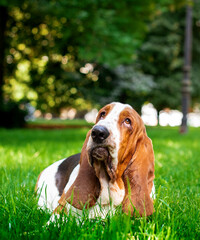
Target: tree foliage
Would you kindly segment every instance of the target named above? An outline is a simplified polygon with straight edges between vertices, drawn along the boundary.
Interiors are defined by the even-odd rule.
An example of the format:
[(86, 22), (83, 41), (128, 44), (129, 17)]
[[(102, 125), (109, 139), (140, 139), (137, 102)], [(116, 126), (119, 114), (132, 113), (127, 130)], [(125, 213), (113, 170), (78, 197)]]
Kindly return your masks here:
[[(45, 111), (52, 109), (56, 111), (63, 106), (72, 105), (81, 106), (83, 102), (81, 99), (89, 99), (84, 94), (84, 89), (97, 84), (93, 83), (98, 80), (98, 71), (92, 73), (88, 70), (87, 74), (79, 72), (82, 67), (89, 61), (94, 65), (115, 66), (119, 64), (131, 62), (134, 56), (134, 52), (141, 42), (143, 38), (145, 30), (145, 22), (150, 16), (154, 7), (154, 1), (150, 2), (146, 0), (142, 2), (134, 1), (117, 2), (109, 1), (79, 1), (75, 0), (67, 1), (55, 1), (23, 1), (20, 6), (20, 1), (13, 2), (8, 8), (8, 18), (6, 34), (6, 58), (7, 64), (4, 91), (11, 97), (17, 99), (26, 99), (30, 101), (38, 107)], [(23, 91), (17, 91), (21, 88)]]
[(164, 107), (170, 107), (174, 108), (180, 105), (181, 86), (183, 59), (183, 48), (184, 16), (184, 11), (169, 11), (159, 16), (157, 16), (153, 22), (149, 26), (149, 32), (147, 35), (144, 43), (138, 52), (138, 61), (141, 65), (144, 72), (146, 74), (152, 75), (156, 84), (153, 92), (149, 96), (149, 100), (160, 110)]
[[(183, 65), (184, 47), (185, 25), (185, 6), (181, 8), (172, 8), (162, 14), (157, 16), (149, 26), (149, 31), (141, 47), (138, 52), (138, 58), (137, 60), (146, 75), (147, 74), (152, 76), (155, 83), (155, 89), (149, 94), (148, 100), (153, 103), (158, 110), (160, 110), (166, 107), (179, 108), (181, 101), (181, 83), (183, 76)], [(192, 42), (193, 55), (191, 81), (191, 91), (193, 100), (199, 101), (200, 74), (199, 70), (199, 39), (200, 29), (198, 25), (200, 14), (200, 10), (199, 3), (195, 1), (193, 17), (193, 44)]]
[[(150, 1), (146, 0), (142, 1), (133, 0), (119, 1), (114, 2), (110, 0), (88, 0), (84, 1), (72, 0), (61, 0), (57, 1), (51, 0), (25, 0), (21, 1), (15, 0), (9, 2), (1, 0), (0, 4), (7, 12), (7, 22), (4, 34), (5, 42), (5, 48), (4, 84), (0, 82), (0, 88), (3, 89), (5, 99), (30, 101), (34, 106), (43, 111), (58, 113), (62, 107), (74, 106), (80, 109), (88, 108), (97, 103), (101, 105), (111, 101), (119, 101), (131, 103), (138, 110), (145, 101), (153, 102), (158, 109), (165, 107), (178, 107), (180, 103), (180, 85), (182, 77), (182, 68), (185, 12), (185, 0), (174, 0)], [(193, 91), (194, 97), (198, 102), (199, 77), (198, 73), (199, 35), (199, 13), (195, 7), (194, 22), (194, 45)]]

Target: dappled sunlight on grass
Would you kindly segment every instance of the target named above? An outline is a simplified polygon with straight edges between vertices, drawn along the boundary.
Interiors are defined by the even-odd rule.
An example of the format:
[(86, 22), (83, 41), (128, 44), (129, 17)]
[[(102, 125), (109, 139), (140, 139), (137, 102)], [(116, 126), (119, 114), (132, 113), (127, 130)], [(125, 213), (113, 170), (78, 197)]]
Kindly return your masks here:
[(179, 149), (181, 148), (179, 147), (181, 147), (179, 143), (175, 143), (171, 140), (169, 140), (166, 142), (166, 146), (168, 146), (172, 148)]
[(55, 130), (51, 131), (43, 130), (27, 130), (0, 130), (1, 139), (0, 140), (0, 168), (4, 167), (10, 169), (18, 168), (20, 167), (23, 169), (32, 169), (30, 170), (39, 169), (40, 172), (46, 167), (52, 163), (56, 161), (64, 158), (81, 151), (82, 146), (85, 139), (86, 134), (88, 130), (83, 129), (73, 130), (70, 129), (66, 130)]

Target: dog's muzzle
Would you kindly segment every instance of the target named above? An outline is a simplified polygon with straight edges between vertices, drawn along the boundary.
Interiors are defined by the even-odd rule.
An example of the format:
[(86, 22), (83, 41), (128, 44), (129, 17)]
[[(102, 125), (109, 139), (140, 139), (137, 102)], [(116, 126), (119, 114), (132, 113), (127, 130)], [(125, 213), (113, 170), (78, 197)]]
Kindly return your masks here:
[(115, 174), (113, 169), (112, 166), (112, 158), (109, 151), (109, 147), (107, 145), (106, 141), (110, 134), (108, 130), (105, 126), (99, 125), (97, 125), (92, 129), (91, 136), (93, 143), (88, 153), (89, 153), (89, 162), (92, 167), (94, 167), (94, 162), (99, 162), (103, 168), (104, 168), (108, 175), (110, 179), (114, 179), (115, 178)]
[(90, 164), (93, 166), (94, 161), (106, 161), (109, 155), (109, 152), (105, 145), (105, 141), (108, 137), (110, 134), (108, 130), (105, 126), (99, 125), (95, 125), (97, 126), (94, 126), (91, 132), (92, 143), (89, 152), (89, 156)]

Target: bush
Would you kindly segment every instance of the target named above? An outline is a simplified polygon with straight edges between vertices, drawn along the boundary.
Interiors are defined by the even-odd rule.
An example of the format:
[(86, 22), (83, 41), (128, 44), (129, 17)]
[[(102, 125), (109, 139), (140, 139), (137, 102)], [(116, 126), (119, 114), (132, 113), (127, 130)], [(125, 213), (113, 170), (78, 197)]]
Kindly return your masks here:
[(25, 116), (27, 115), (27, 111), (23, 109), (20, 108), (20, 104), (17, 103), (12, 101), (7, 102), (3, 101), (0, 101), (0, 127), (9, 128), (19, 128), (24, 127), (25, 123)]

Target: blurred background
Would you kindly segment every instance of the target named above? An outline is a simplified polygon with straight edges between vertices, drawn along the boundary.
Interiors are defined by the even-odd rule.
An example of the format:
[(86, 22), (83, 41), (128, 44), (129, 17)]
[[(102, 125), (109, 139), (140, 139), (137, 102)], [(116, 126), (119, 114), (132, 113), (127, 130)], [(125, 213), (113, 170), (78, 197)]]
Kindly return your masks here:
[(114, 1), (106, 0), (86, 0), (82, 1), (74, 0), (39, 0), (0, 0), (0, 127), (19, 127), (24, 125), (24, 119), (29, 122), (44, 119), (85, 119), (89, 122), (93, 122), (98, 109), (107, 103), (114, 101), (118, 101), (131, 104), (141, 115), (147, 125), (177, 126), (181, 124), (182, 119), (181, 106), (181, 94), (183, 74), (186, 15), (186, 5), (193, 7), (192, 20), (192, 60), (190, 92), (191, 101), (188, 118), (189, 125), (200, 127), (200, 1), (164, 0), (145, 0), (141, 1), (135, 0)]

